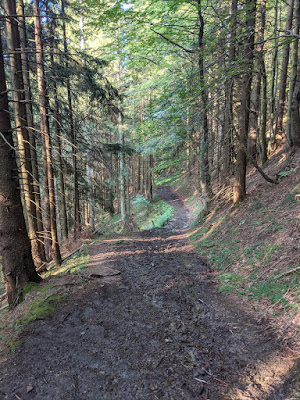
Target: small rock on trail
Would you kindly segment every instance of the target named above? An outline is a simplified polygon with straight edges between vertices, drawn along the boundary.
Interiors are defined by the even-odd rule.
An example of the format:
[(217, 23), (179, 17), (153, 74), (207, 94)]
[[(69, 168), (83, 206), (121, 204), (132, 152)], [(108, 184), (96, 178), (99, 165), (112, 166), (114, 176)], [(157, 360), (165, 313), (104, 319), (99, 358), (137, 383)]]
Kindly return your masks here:
[(25, 400), (133, 400), (160, 399), (171, 400), (284, 399), (284, 394), (276, 390), (280, 368), (275, 361), (280, 348), (271, 335), (237, 303), (218, 293), (210, 272), (190, 246), (182, 230), (189, 222), (189, 214), (182, 203), (170, 188), (158, 188), (159, 196), (174, 206), (174, 218), (165, 228), (124, 235), (121, 243), (111, 239), (104, 239), (92, 245), (90, 268), (98, 271), (102, 268), (113, 273), (91, 281), (58, 310), (60, 314), (45, 318), (29, 326), (23, 338), (23, 346), (0, 367), (0, 398), (4, 400), (20, 399)]

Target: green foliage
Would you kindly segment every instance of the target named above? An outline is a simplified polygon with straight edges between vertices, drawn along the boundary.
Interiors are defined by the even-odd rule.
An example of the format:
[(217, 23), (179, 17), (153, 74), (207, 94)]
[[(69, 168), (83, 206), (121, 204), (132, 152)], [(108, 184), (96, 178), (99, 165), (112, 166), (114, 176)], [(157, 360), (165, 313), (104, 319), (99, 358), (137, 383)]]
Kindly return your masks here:
[(138, 209), (142, 209), (144, 208), (149, 211), (150, 210), (152, 205), (151, 204), (143, 195), (137, 194), (135, 198), (131, 201), (132, 205), (136, 207)]
[(163, 201), (159, 201), (155, 206), (153, 209), (151, 214), (145, 223), (142, 224), (141, 227), (142, 230), (146, 230), (154, 228), (160, 228), (164, 226), (169, 220), (173, 218), (174, 212), (173, 207), (171, 206), (167, 203)]
[(11, 337), (6, 343), (8, 352), (10, 352), (15, 353), (17, 349), (21, 346), (21, 342), (19, 338), (17, 337)]
[(255, 298), (259, 299), (264, 297), (270, 299), (272, 303), (276, 303), (280, 302), (282, 304), (287, 307), (291, 305), (284, 295), (291, 286), (291, 282), (280, 279), (276, 277), (271, 277), (265, 280), (257, 282), (249, 289), (249, 293)]
[(300, 200), (300, 185), (296, 185), (292, 191), (286, 194), (286, 195), (282, 202), (283, 205), (288, 205), (288, 206), (290, 209), (294, 207)]
[(180, 171), (177, 172), (170, 175), (164, 176), (160, 176), (155, 180), (155, 184), (159, 186), (162, 185), (175, 185), (178, 180), (180, 180), (181, 176), (182, 175)]
[[(76, 275), (82, 273), (87, 266), (87, 264), (90, 260), (90, 256), (87, 250), (83, 250), (75, 254), (68, 260), (61, 265), (60, 268), (53, 267), (53, 269), (49, 271), (49, 273), (44, 275), (47, 276), (50, 274), (53, 275), (63, 275), (67, 273), (74, 274)], [(40, 291), (43, 292), (43, 289)]]
[[(243, 287), (246, 281), (243, 277), (238, 274), (232, 273), (227, 272), (227, 273), (220, 274), (219, 277), (218, 277), (221, 283), (219, 290), (220, 292), (229, 293), (230, 293), (239, 289)], [(238, 292), (238, 293), (242, 294), (244, 290)]]
[(285, 177), (291, 175), (291, 174), (296, 172), (298, 170), (295, 168), (293, 169), (291, 169), (287, 171), (283, 171), (278, 174), (278, 176), (283, 177)]

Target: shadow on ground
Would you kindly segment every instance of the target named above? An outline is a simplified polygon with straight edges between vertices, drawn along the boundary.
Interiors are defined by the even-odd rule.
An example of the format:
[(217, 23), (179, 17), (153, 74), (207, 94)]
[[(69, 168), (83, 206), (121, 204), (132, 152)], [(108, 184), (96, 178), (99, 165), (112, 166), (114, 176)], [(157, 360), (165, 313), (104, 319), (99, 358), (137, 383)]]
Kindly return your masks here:
[(208, 399), (212, 400), (241, 399), (287, 399), (288, 388), (283, 385), (293, 362), (287, 349), (283, 347), (265, 323), (257, 320), (245, 306), (232, 299), (218, 293), (212, 272), (193, 251), (186, 238), (186, 233), (182, 228), (188, 224), (189, 214), (183, 204), (169, 188), (159, 188), (160, 197), (174, 205), (175, 215), (165, 229), (156, 229), (102, 240), (92, 245), (90, 267), (102, 265), (121, 271), (121, 275), (92, 280), (53, 316), (37, 322), (28, 328), (22, 347), (16, 354), (0, 367), (0, 398), (8, 400), (18, 399), (27, 400), (76, 400), (95, 399), (124, 400), (169, 399), (179, 400)]

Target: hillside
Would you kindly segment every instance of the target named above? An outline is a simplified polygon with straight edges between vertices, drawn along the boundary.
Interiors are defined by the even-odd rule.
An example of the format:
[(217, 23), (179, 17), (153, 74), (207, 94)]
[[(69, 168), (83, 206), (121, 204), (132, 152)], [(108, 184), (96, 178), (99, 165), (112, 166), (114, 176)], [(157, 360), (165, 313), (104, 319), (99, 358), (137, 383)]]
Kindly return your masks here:
[[(220, 287), (220, 291), (229, 294), (240, 295), (241, 300), (249, 302), (263, 316), (273, 319), (278, 328), (282, 329), (282, 334), (287, 338), (297, 333), (299, 327), (300, 249), (300, 155), (299, 151), (287, 155), (282, 151), (277, 151), (267, 163), (264, 170), (271, 178), (279, 174), (279, 184), (268, 183), (255, 168), (249, 168), (247, 175), (247, 196), (245, 201), (236, 207), (232, 205), (229, 189), (215, 188), (217, 194), (203, 215), (201, 211), (189, 232), (189, 239), (211, 268)], [(197, 195), (196, 186), (186, 185), (187, 179), (174, 178), (174, 186), (194, 215), (199, 214), (199, 204), (202, 198)], [(277, 320), (281, 321), (280, 327)]]

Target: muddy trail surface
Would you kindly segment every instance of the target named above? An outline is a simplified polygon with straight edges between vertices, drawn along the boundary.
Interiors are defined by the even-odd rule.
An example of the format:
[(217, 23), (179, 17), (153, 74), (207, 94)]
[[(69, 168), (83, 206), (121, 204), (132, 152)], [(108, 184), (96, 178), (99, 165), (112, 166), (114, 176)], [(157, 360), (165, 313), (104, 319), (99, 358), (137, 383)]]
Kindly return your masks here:
[(128, 400), (138, 400), (251, 399), (288, 399), (280, 369), (284, 361), (277, 362), (283, 351), (280, 344), (263, 323), (256, 320), (237, 302), (219, 293), (211, 271), (194, 252), (188, 242), (186, 229), (190, 219), (188, 211), (169, 187), (159, 187), (157, 193), (174, 207), (174, 218), (164, 229), (155, 229), (101, 240), (91, 246), (91, 259), (88, 269), (103, 267), (113, 271), (120, 271), (119, 275), (92, 280), (75, 293), (67, 303), (61, 306), (56, 314), (31, 324), (24, 335), (22, 347), (8, 360), (0, 366), (0, 400), (7, 400)]

